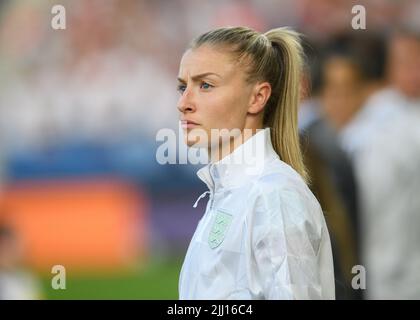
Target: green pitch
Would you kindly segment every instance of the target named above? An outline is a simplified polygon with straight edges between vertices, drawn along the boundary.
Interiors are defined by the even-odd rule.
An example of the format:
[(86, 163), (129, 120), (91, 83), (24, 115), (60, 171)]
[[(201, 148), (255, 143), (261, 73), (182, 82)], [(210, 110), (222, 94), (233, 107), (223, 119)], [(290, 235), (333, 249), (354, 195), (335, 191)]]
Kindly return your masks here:
[(115, 273), (104, 273), (102, 274), (94, 273), (74, 275), (67, 273), (66, 278), (66, 289), (62, 290), (54, 290), (51, 286), (51, 279), (50, 275), (42, 277), (43, 294), (45, 299), (178, 299), (178, 280), (182, 262), (182, 258), (172, 258), (163, 260), (155, 260), (148, 263), (142, 267), (134, 270)]

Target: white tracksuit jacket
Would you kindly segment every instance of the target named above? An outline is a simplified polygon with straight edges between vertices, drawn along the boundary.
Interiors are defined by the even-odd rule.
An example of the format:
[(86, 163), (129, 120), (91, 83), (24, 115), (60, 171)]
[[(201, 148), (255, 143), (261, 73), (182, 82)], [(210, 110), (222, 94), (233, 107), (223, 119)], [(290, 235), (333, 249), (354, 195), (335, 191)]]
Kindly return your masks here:
[(299, 174), (287, 164), (280, 160), (273, 148), (270, 137), (270, 129), (267, 128), (256, 133), (222, 160), (209, 164), (197, 171), (197, 175), (209, 188), (210, 197), (204, 214), (199, 222), (188, 249), (182, 268), (179, 281), (179, 299), (335, 299), (334, 273), (330, 238), (320, 205)]

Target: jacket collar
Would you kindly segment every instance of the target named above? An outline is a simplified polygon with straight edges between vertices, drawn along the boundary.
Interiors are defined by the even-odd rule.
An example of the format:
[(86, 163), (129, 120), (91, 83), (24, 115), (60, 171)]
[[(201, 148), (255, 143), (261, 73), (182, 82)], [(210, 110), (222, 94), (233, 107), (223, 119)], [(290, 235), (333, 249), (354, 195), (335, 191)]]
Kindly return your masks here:
[(197, 171), (197, 176), (208, 186), (209, 190), (215, 191), (224, 188), (231, 188), (236, 187), (254, 178), (262, 173), (267, 162), (278, 157), (272, 145), (270, 133), (270, 128), (266, 128), (260, 130), (229, 154), (217, 162), (211, 162)]

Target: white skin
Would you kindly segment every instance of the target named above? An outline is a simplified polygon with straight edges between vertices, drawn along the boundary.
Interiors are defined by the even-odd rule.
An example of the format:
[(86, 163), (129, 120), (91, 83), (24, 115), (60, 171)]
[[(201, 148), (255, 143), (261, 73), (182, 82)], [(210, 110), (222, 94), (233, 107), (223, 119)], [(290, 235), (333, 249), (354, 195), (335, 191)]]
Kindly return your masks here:
[[(271, 85), (267, 82), (247, 83), (243, 64), (237, 62), (232, 54), (226, 51), (203, 44), (200, 48), (186, 50), (181, 60), (178, 78), (179, 83), (178, 88), (180, 95), (177, 107), (180, 112), (180, 120), (186, 120), (198, 123), (192, 127), (184, 127), (184, 133), (185, 141), (188, 146), (193, 146), (197, 141), (196, 131), (199, 129), (207, 135), (209, 143), (207, 146), (211, 162), (217, 161), (233, 151), (234, 147), (250, 137), (243, 134), (245, 129), (252, 130), (253, 134), (258, 130), (262, 128), (263, 110), (271, 94)], [(213, 152), (214, 146), (210, 138), (211, 129), (239, 129), (241, 134), (220, 144), (218, 152)]]
[(361, 109), (366, 97), (364, 90), (366, 86), (357, 70), (357, 68), (344, 58), (336, 58), (331, 58), (326, 64), (323, 71), (324, 81), (325, 83), (321, 95), (323, 109), (329, 119), (336, 128), (337, 130), (341, 130), (354, 116)]
[(416, 99), (420, 98), (420, 41), (417, 39), (402, 35), (400, 36), (396, 36), (390, 43), (388, 72), (391, 84), (397, 88), (402, 93), (409, 98)]

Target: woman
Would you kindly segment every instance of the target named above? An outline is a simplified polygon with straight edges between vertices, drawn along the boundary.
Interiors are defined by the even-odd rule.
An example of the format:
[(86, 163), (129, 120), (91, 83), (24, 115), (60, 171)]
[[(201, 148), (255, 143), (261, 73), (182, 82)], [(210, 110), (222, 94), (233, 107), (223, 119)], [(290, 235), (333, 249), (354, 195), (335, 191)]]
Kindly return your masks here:
[[(208, 185), (210, 196), (205, 213), (201, 219), (191, 241), (181, 272), (179, 284), (180, 299), (335, 299), (334, 274), (330, 240), (321, 208), (305, 182), (307, 178), (300, 150), (297, 126), (297, 114), (302, 53), (298, 34), (286, 28), (278, 28), (262, 34), (246, 27), (233, 27), (213, 30), (197, 37), (182, 57), (178, 76), (180, 96), (178, 106), (187, 146), (207, 146), (211, 162), (197, 172), (198, 177)], [(222, 134), (223, 130), (235, 133), (228, 135)], [(203, 141), (203, 135), (211, 138)]]

